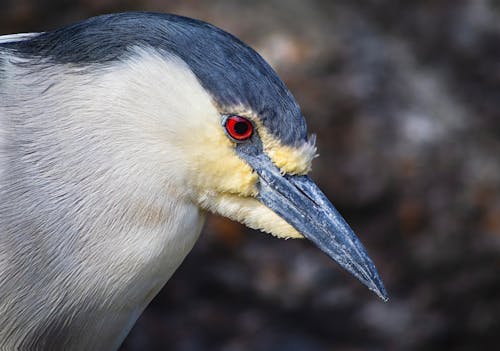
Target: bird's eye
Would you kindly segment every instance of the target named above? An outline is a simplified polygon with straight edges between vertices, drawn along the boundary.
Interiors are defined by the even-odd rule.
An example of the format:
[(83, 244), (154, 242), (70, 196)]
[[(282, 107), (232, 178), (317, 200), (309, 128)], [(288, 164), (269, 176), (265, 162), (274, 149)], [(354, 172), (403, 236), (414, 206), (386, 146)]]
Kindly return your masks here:
[(247, 119), (243, 117), (237, 116), (229, 116), (225, 122), (225, 128), (228, 135), (236, 141), (244, 141), (248, 139), (252, 136), (253, 132), (253, 124)]

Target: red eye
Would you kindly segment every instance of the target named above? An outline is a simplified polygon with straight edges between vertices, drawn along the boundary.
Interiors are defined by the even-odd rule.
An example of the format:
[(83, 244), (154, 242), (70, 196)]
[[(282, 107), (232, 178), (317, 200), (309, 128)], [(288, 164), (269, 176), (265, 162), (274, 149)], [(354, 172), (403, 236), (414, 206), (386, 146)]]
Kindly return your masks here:
[(226, 119), (225, 126), (226, 130), (230, 137), (238, 141), (243, 141), (248, 139), (252, 136), (253, 130), (253, 126), (251, 122), (247, 119), (239, 116), (230, 116)]

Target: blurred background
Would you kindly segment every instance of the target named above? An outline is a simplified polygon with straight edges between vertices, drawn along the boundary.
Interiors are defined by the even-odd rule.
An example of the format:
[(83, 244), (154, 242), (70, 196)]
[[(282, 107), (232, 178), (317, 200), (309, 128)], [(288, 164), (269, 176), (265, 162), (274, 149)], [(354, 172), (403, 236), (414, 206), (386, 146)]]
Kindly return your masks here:
[(500, 335), (500, 2), (481, 0), (427, 0), (263, 1), (157, 1), (78, 0), (74, 1), (0, 0), (0, 34), (47, 30), (102, 13), (135, 10), (170, 12), (208, 21), (240, 37), (264, 56), (284, 79), (301, 106), (311, 132), (316, 132), (320, 156), (315, 162), (312, 176), (361, 238), (373, 258), (391, 296), (390, 303), (383, 303), (311, 244), (302, 240), (279, 240), (218, 217), (209, 216), (200, 240), (172, 279), (143, 314), (120, 350), (150, 350), (299, 351), (350, 350), (498, 350)]

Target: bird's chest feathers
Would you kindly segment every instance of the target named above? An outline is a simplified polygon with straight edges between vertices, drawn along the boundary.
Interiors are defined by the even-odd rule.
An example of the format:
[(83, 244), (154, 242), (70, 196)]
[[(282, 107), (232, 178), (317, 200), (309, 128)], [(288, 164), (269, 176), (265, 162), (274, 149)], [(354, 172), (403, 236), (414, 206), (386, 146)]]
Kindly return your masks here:
[(95, 286), (100, 290), (98, 304), (107, 306), (98, 312), (96, 316), (107, 325), (115, 325), (116, 329), (111, 334), (101, 336), (110, 340), (110, 344), (123, 339), (144, 309), (169, 279), (192, 248), (198, 237), (204, 220), (204, 216), (197, 207), (188, 202), (176, 201), (172, 200), (169, 206), (156, 206), (150, 203), (139, 202), (129, 209), (129, 217), (120, 224), (110, 227), (117, 232), (107, 232), (114, 240), (106, 240), (94, 262), (88, 262), (95, 265), (91, 270), (108, 276), (103, 281), (102, 276), (95, 279), (90, 276), (80, 282), (88, 286), (89, 282), (94, 279)]
[(121, 231), (113, 234), (118, 240), (106, 241), (108, 246), (105, 250), (110, 254), (101, 257), (104, 261), (109, 256), (110, 277), (108, 289), (118, 295), (123, 303), (121, 308), (141, 311), (152, 299), (171, 276), (192, 248), (198, 237), (203, 223), (204, 217), (197, 207), (190, 203), (172, 199), (168, 205), (158, 206), (154, 204), (143, 202), (136, 203), (134, 207), (129, 208), (129, 217), (117, 229), (121, 227)]

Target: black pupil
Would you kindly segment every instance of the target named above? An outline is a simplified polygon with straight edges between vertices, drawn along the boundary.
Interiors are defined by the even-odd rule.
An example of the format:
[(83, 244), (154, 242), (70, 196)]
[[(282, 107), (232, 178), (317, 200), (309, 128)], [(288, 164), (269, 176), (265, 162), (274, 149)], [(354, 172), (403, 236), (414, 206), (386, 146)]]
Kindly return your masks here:
[(243, 122), (238, 122), (234, 124), (234, 129), (237, 134), (242, 135), (246, 133), (248, 131), (249, 127), (247, 123)]

